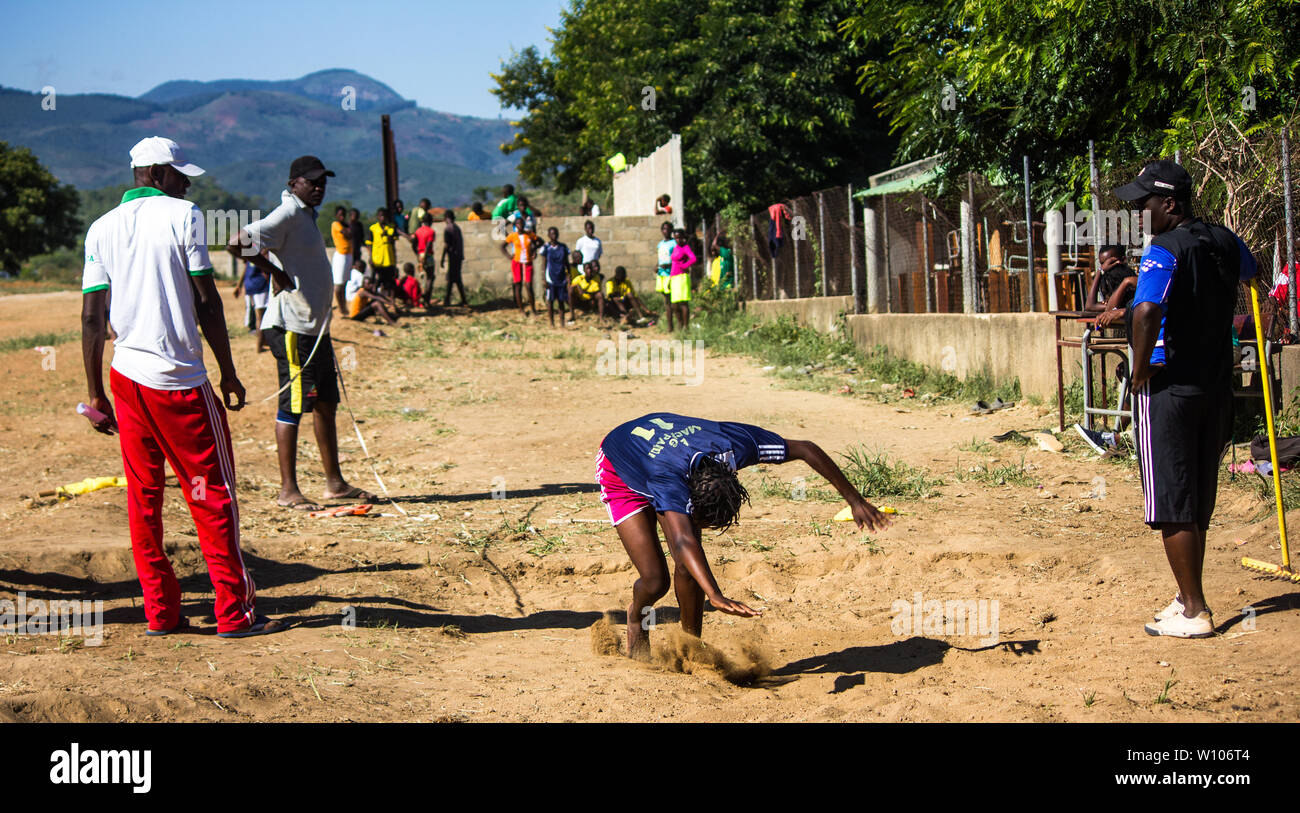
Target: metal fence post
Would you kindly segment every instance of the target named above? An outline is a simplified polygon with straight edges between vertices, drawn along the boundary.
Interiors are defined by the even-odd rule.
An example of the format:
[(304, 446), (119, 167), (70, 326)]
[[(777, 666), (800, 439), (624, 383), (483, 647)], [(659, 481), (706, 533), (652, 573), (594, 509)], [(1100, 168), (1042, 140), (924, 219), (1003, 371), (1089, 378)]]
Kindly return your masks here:
[[(799, 241), (795, 235), (795, 218), (799, 217), (798, 210), (798, 199), (792, 199), (791, 204), (792, 217), (791, 224), (790, 245), (791, 243), (794, 259), (794, 279), (793, 298), (800, 298), (802, 295), (801, 284), (801, 271), (800, 262)], [(804, 235), (806, 239), (806, 229)]]
[[(750, 254), (750, 263), (752, 290), (752, 299), (759, 300), (759, 296), (757, 272), (757, 245)], [(750, 220), (750, 235), (752, 239), (756, 233), (755, 218), (751, 213)]]
[(828, 255), (828, 247), (826, 242), (824, 201), (822, 192), (818, 191), (816, 195), (818, 209), (819, 229), (819, 250), (816, 256), (820, 258), (819, 274), (815, 274), (814, 279), (820, 278), (820, 291), (814, 286), (813, 296), (829, 296), (828, 285), (827, 263)]
[(926, 313), (935, 313), (930, 287), (931, 266), (929, 254), (929, 226), (926, 211), (927, 204), (924, 195), (919, 194), (921, 211), (922, 277), (922, 283), (924, 287), (924, 297)]
[(862, 313), (858, 273), (858, 259), (856, 249), (856, 230), (855, 215), (856, 215), (852, 184), (847, 184), (849, 227), (850, 259), (851, 293), (852, 291), (854, 313)]
[(884, 298), (885, 312), (890, 313), (895, 312), (892, 294), (892, 268), (890, 247), (889, 222), (889, 195), (882, 195), (882, 234), (884, 285)]
[[(1091, 208), (1092, 216), (1090, 222), (1093, 240), (1094, 252), (1093, 274), (1100, 272), (1100, 261), (1099, 256), (1101, 248), (1101, 236), (1097, 224), (1099, 223), (1100, 191), (1098, 171), (1095, 160), (1095, 145), (1093, 140), (1089, 140), (1089, 158), (1091, 193), (1092, 197)], [(1091, 277), (1083, 288), (1090, 291)]]
[(1282, 130), (1282, 148), (1285, 233), (1285, 248), (1286, 268), (1289, 280), (1288, 291), (1288, 321), (1293, 334), (1300, 333), (1300, 316), (1297, 312), (1297, 275), (1293, 262), (1294, 235), (1292, 213), (1292, 194), (1289, 152), (1288, 130), (1285, 126)]
[(1025, 193), (1026, 233), (1028, 300), (1030, 312), (1035, 312), (1037, 308), (1036, 293), (1036, 283), (1034, 269), (1034, 248), (1031, 191), (1028, 156), (1024, 155), (1023, 160), (1024, 187)]

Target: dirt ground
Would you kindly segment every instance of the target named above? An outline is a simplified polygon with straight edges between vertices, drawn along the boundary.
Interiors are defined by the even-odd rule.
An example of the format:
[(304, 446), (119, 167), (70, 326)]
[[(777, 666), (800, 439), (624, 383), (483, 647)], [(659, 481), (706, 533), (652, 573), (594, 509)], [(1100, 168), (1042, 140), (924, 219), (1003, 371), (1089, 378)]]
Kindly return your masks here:
[[(336, 353), (357, 360), (345, 383), (376, 469), (398, 501), (365, 518), (319, 519), (278, 508), (273, 426), (274, 362), (242, 330), (234, 332), (235, 358), (252, 403), (231, 417), (245, 553), (258, 585), (259, 611), (298, 622), (284, 634), (234, 641), (215, 637), (209, 584), (180, 489), (168, 490), (165, 533), (185, 591), (185, 609), (205, 634), (147, 639), (130, 554), (123, 489), (107, 489), (62, 502), (32, 498), (39, 491), (91, 476), (121, 473), (117, 441), (95, 434), (72, 408), (86, 396), (78, 342), (0, 353), (0, 521), (0, 598), (103, 599), (105, 628), (101, 647), (40, 635), (0, 637), (0, 720), (375, 721), (997, 721), (1296, 720), (1300, 586), (1257, 578), (1237, 565), (1241, 556), (1280, 559), (1266, 505), (1249, 484), (1225, 487), (1210, 535), (1205, 581), (1220, 635), (1199, 642), (1150, 638), (1141, 627), (1176, 591), (1157, 538), (1141, 524), (1136, 469), (1102, 460), (1075, 443), (1060, 454), (987, 441), (1005, 430), (1035, 431), (1054, 424), (1055, 411), (1026, 403), (986, 416), (970, 416), (966, 407), (797, 388), (747, 358), (707, 356), (699, 387), (678, 378), (596, 376), (597, 342), (609, 335), (588, 320), (567, 331), (499, 312), (412, 319), (409, 329), (336, 324)], [(607, 430), (621, 422), (658, 409), (761, 424), (790, 438), (812, 439), (834, 454), (864, 443), (943, 481), (926, 500), (883, 499), (900, 510), (893, 528), (872, 535), (830, 520), (842, 504), (815, 498), (791, 500), (780, 486), (812, 473), (802, 464), (756, 467), (741, 474), (754, 500), (739, 527), (704, 544), (725, 594), (767, 610), (758, 621), (706, 613), (703, 647), (678, 635), (673, 594), (661, 601), (654, 664), (614, 656), (634, 575), (592, 483), (594, 453)], [(0, 340), (78, 330), (79, 293), (0, 296)], [(918, 600), (997, 602), (997, 636), (904, 625)], [(345, 474), (358, 486), (379, 488), (344, 411), (339, 412)], [(1034, 483), (998, 483), (968, 477), (970, 467), (1022, 461)], [(311, 432), (303, 431), (299, 453), (305, 491), (319, 496), (323, 484)], [(243, 304), (227, 297), (228, 322), (240, 324)]]

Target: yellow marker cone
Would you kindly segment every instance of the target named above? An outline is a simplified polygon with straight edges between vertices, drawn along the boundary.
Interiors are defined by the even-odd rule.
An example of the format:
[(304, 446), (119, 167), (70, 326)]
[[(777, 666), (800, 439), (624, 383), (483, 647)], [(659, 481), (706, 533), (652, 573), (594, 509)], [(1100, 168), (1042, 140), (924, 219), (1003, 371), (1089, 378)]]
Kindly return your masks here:
[[(853, 516), (851, 507), (846, 506), (833, 517), (833, 521), (842, 522), (853, 521)], [(888, 506), (876, 506), (877, 510), (883, 514), (894, 515), (898, 513), (895, 508)]]

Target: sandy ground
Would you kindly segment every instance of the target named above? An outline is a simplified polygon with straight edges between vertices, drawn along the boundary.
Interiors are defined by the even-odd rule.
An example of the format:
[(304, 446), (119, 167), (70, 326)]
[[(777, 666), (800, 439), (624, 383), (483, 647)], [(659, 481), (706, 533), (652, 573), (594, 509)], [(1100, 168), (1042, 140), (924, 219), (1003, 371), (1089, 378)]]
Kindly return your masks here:
[[(273, 430), (274, 363), (242, 331), (235, 333), (236, 361), (253, 403), (231, 417), (246, 556), (258, 585), (260, 611), (297, 620), (285, 634), (234, 642), (214, 637), (209, 583), (180, 490), (168, 492), (166, 537), (185, 590), (185, 609), (205, 634), (147, 639), (129, 550), (124, 489), (108, 489), (63, 502), (30, 499), (39, 491), (89, 476), (121, 473), (117, 443), (93, 432), (72, 410), (85, 396), (78, 342), (0, 354), (0, 520), (0, 597), (103, 599), (105, 630), (101, 647), (39, 634), (0, 639), (0, 720), (628, 721), (969, 720), (1296, 720), (1300, 587), (1255, 577), (1237, 566), (1241, 555), (1278, 560), (1266, 506), (1248, 484), (1225, 487), (1210, 538), (1205, 581), (1220, 635), (1200, 642), (1149, 638), (1141, 625), (1175, 593), (1157, 537), (1141, 524), (1136, 470), (1068, 443), (1064, 453), (972, 442), (1010, 429), (1041, 430), (1055, 420), (1047, 407), (1026, 405), (971, 418), (963, 407), (794, 388), (748, 359), (709, 356), (699, 387), (673, 377), (597, 377), (596, 344), (607, 335), (588, 321), (567, 332), (501, 312), (427, 319), (379, 338), (355, 322), (335, 326), (336, 352), (355, 354), (347, 388), (377, 470), (400, 503), (363, 518), (316, 519), (277, 508)], [(594, 492), (592, 456), (606, 431), (625, 420), (656, 409), (757, 423), (792, 438), (812, 438), (833, 454), (860, 443), (925, 470), (943, 482), (927, 500), (882, 499), (901, 511), (892, 529), (871, 535), (829, 520), (841, 505), (831, 501), (789, 499), (775, 486), (812, 473), (802, 464), (749, 469), (741, 476), (754, 498), (739, 527), (704, 544), (726, 595), (767, 609), (760, 621), (707, 613), (703, 647), (678, 635), (673, 594), (661, 601), (655, 663), (641, 664), (607, 653), (619, 636), (634, 574)], [(0, 298), (0, 339), (77, 329), (80, 301), (75, 292)], [(997, 635), (903, 624), (920, 601), (997, 602)], [(970, 467), (1023, 460), (1038, 485), (982, 483), (967, 476)], [(345, 416), (340, 423), (345, 472), (356, 485), (378, 488)], [(319, 496), (323, 484), (311, 432), (304, 431), (299, 452), (305, 490)], [(240, 323), (243, 303), (227, 299), (228, 322)]]

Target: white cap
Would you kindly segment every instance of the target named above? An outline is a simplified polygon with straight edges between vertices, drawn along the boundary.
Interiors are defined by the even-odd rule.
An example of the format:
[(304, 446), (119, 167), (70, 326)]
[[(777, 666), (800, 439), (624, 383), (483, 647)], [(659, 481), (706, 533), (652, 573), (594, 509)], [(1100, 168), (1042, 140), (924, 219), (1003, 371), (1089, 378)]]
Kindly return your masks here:
[(178, 171), (188, 176), (198, 176), (204, 174), (205, 170), (187, 161), (178, 144), (172, 140), (162, 137), (149, 137), (140, 141), (130, 150), (131, 164), (133, 168), (166, 164), (170, 165)]

